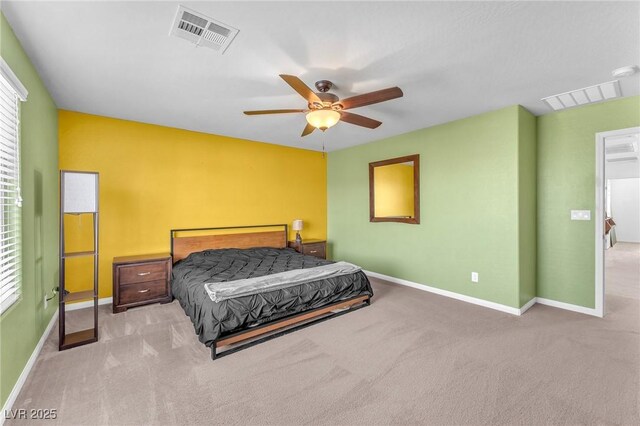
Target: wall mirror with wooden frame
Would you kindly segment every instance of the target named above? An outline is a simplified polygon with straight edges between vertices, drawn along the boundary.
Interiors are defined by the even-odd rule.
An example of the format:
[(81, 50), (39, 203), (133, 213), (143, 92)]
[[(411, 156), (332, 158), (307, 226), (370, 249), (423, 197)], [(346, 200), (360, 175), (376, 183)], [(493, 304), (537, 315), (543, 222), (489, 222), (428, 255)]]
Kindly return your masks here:
[(370, 222), (397, 222), (415, 224), (420, 224), (419, 207), (420, 207), (419, 196), (419, 154), (369, 163)]

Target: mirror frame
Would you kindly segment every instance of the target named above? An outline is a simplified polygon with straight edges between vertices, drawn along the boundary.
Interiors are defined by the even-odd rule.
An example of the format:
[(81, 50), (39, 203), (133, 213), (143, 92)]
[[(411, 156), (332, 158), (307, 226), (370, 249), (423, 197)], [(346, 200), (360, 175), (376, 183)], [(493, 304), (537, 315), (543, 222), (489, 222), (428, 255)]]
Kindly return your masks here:
[[(394, 222), (416, 224), (420, 224), (420, 169), (419, 154), (405, 156), (369, 163), (369, 180), (370, 222)], [(408, 162), (414, 162), (414, 173), (413, 177), (414, 185), (414, 218), (399, 218), (375, 217), (375, 194), (374, 171), (375, 167)]]

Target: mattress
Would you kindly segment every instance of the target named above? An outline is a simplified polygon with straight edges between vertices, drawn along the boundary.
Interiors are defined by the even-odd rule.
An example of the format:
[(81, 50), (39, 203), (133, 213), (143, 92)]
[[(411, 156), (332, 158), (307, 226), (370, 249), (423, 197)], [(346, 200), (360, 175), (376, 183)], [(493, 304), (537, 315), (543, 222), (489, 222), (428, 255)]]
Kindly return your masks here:
[(204, 283), (223, 282), (256, 277), (297, 269), (304, 269), (332, 263), (326, 260), (303, 255), (290, 248), (279, 249), (273, 248), (253, 248), (249, 249), (229, 249), (209, 250), (193, 253), (173, 266), (171, 287), (173, 294), (191, 320), (200, 341), (210, 347), (216, 340), (229, 334), (284, 317), (355, 297), (365, 295), (372, 296), (373, 292), (367, 277), (362, 271), (285, 288), (230, 299), (219, 302), (213, 302), (205, 289)]

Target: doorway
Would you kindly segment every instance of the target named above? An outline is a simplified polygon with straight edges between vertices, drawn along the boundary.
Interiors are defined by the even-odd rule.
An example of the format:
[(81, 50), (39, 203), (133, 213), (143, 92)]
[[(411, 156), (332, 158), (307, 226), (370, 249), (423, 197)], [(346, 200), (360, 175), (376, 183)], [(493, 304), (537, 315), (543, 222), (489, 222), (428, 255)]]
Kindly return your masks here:
[(596, 304), (595, 310), (600, 317), (631, 301), (636, 304), (640, 297), (640, 128), (631, 128), (596, 134)]

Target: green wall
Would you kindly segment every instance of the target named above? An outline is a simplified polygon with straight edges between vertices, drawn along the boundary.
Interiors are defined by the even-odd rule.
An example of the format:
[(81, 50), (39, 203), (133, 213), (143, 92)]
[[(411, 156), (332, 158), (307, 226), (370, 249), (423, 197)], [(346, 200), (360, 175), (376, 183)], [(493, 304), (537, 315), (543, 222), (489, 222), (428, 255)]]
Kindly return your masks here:
[(520, 307), (536, 296), (536, 244), (537, 240), (536, 201), (537, 196), (536, 189), (536, 147), (537, 143), (536, 134), (536, 117), (521, 106), (519, 110), (518, 145), (518, 163), (519, 171), (518, 192), (519, 248), (519, 267)]
[[(522, 108), (516, 106), (330, 153), (328, 157), (328, 231), (332, 258), (353, 261), (368, 270), (518, 308), (529, 300), (535, 286), (535, 270), (530, 262), (520, 267), (520, 248), (528, 249), (521, 256), (535, 256), (535, 249), (526, 248), (528, 243), (535, 243), (535, 213), (520, 213), (521, 208), (535, 202), (535, 137), (519, 135), (521, 126), (533, 131), (535, 118)], [(420, 153), (421, 224), (369, 223), (368, 162)], [(534, 233), (526, 232), (520, 245), (521, 226), (534, 227)], [(471, 271), (479, 272), (479, 283), (471, 283)], [(519, 201), (518, 193), (523, 193), (527, 196)], [(527, 281), (522, 290), (518, 283)], [(520, 168), (526, 169), (521, 179)]]
[(29, 91), (28, 101), (21, 104), (21, 145), (22, 149), (21, 168), (23, 206), (22, 217), (23, 229), (22, 252), (22, 298), (0, 317), (0, 401), (3, 406), (19, 376), (57, 308), (57, 298), (51, 301), (46, 310), (43, 301), (45, 291), (51, 292), (58, 282), (58, 165), (57, 108), (9, 25), (4, 16), (0, 13), (0, 54)]
[(591, 308), (595, 308), (595, 249), (594, 245), (595, 221), (570, 221), (570, 209), (590, 209), (593, 215), (595, 211), (595, 133), (631, 127), (640, 126), (640, 97), (631, 97), (539, 116), (537, 120), (538, 144), (538, 233), (537, 292), (540, 297)]

